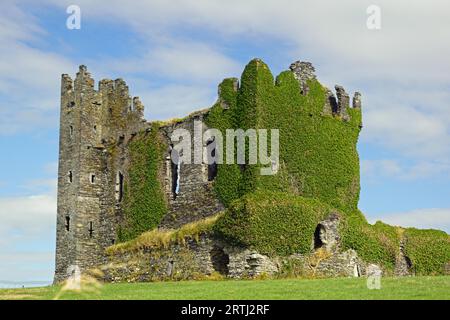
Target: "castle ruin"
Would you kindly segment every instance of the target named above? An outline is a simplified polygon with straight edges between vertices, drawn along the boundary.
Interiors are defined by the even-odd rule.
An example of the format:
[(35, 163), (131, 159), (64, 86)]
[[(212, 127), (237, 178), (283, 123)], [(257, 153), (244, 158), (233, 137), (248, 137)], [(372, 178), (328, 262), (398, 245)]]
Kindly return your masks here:
[[(229, 209), (229, 196), (215, 186), (217, 174), (234, 170), (201, 163), (181, 164), (173, 163), (170, 156), (173, 146), (170, 136), (174, 130), (181, 128), (189, 130), (194, 138), (195, 122), (207, 120), (215, 110), (230, 121), (246, 120), (256, 125), (268, 120), (263, 100), (247, 94), (245, 90), (253, 90), (263, 97), (267, 90), (279, 90), (278, 99), (292, 98), (282, 90), (291, 90), (295, 80), (295, 101), (304, 101), (314, 107), (291, 106), (287, 101), (285, 108), (293, 107), (323, 140), (311, 144), (297, 157), (306, 163), (320, 152), (331, 160), (318, 163), (313, 170), (306, 167), (302, 173), (288, 167), (293, 160), (285, 155), (280, 164), (282, 174), (269, 184), (264, 179), (252, 176), (249, 166), (240, 166), (235, 173), (245, 181), (251, 181), (254, 189), (281, 189), (296, 196), (317, 199), (342, 212), (355, 212), (359, 195), (359, 164), (355, 143), (362, 125), (360, 121), (361, 95), (356, 91), (351, 104), (349, 96), (342, 86), (335, 86), (336, 94), (318, 84), (311, 63), (297, 61), (274, 81), (267, 67), (259, 59), (255, 59), (246, 67), (240, 83), (236, 78), (225, 79), (219, 87), (219, 97), (213, 108), (195, 112), (182, 119), (161, 123), (144, 120), (144, 107), (139, 98), (130, 96), (129, 88), (122, 79), (100, 81), (97, 88), (86, 67), (81, 65), (74, 80), (66, 74), (62, 75), (61, 94), (55, 283), (66, 279), (74, 266), (83, 271), (112, 262), (105, 250), (123, 240), (118, 236), (128, 223), (126, 214), (131, 201), (126, 196), (132, 186), (130, 174), (133, 167), (132, 144), (141, 136), (148, 136), (156, 130), (156, 137), (161, 140), (162, 154), (157, 157), (153, 181), (140, 181), (149, 184), (156, 193), (141, 196), (152, 197), (159, 192), (162, 196), (163, 213), (154, 227), (161, 230), (177, 229), (189, 223), (202, 220)], [(146, 273), (131, 277), (134, 282), (173, 276), (175, 268), (188, 269), (187, 264), (193, 265), (194, 273), (210, 274), (215, 271), (230, 277), (254, 276), (264, 273), (273, 274), (280, 270), (280, 259), (260, 252), (250, 245), (237, 245), (224, 239), (202, 235), (199, 240), (186, 239), (189, 255), (181, 255), (184, 249), (178, 244), (155, 257), (150, 255), (147, 249), (143, 250), (144, 260), (140, 259), (136, 265), (136, 270), (145, 269)], [(329, 209), (308, 227), (310, 231), (304, 236), (308, 244), (304, 252), (328, 251), (327, 261), (315, 267), (326, 274), (356, 276), (363, 274), (366, 263), (358, 256), (357, 249), (342, 244), (341, 228), (343, 215)], [(410, 274), (412, 265), (410, 259), (405, 256), (404, 243), (401, 239), (401, 246), (395, 242), (396, 251), (392, 254), (400, 274)], [(324, 135), (319, 127), (323, 122), (327, 127), (337, 125), (340, 131)], [(330, 179), (337, 172), (352, 172), (348, 179), (340, 181)], [(129, 280), (130, 276), (117, 274), (106, 279), (112, 281)], [(301, 254), (290, 252), (292, 259), (310, 259), (310, 253)], [(134, 223), (141, 228), (147, 224), (139, 218)], [(191, 142), (206, 147), (210, 141), (197, 141)], [(145, 217), (152, 218), (153, 208), (148, 208)], [(335, 155), (345, 155), (342, 161), (333, 160)], [(251, 107), (238, 107), (237, 103), (250, 103)], [(230, 181), (230, 186), (244, 194), (237, 183), (234, 187)], [(126, 261), (131, 258), (126, 254), (118, 258)], [(228, 184), (221, 175), (221, 186)], [(262, 70), (266, 78), (256, 74)], [(308, 130), (300, 126), (298, 133)], [(345, 143), (345, 134), (352, 137)], [(282, 137), (291, 134), (285, 130)], [(323, 190), (317, 186), (323, 182)], [(209, 128), (204, 124), (203, 131)]]

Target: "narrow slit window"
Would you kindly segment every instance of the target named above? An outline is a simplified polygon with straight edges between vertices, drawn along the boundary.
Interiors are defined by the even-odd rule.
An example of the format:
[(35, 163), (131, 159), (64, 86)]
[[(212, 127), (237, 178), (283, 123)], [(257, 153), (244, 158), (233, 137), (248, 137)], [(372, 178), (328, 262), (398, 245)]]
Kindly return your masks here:
[(120, 203), (123, 199), (124, 177), (123, 175), (120, 171), (117, 173), (116, 180), (116, 191), (115, 189), (116, 196), (116, 200)]
[(172, 190), (173, 199), (177, 199), (176, 198), (179, 193), (180, 189), (180, 157), (177, 151), (176, 150), (172, 150), (171, 155), (171, 161), (172, 161), (171, 165), (172, 185)]
[(207, 153), (208, 159), (207, 157), (208, 163), (208, 181), (212, 181), (216, 178), (217, 174), (216, 152), (216, 144), (215, 140), (209, 140), (207, 143), (207, 149), (208, 155)]
[(97, 133), (97, 126), (95, 125), (94, 124), (93, 129), (94, 133)]
[(73, 125), (69, 126), (69, 136), (72, 137), (73, 135), (73, 126), (71, 126)]
[(95, 178), (96, 178), (95, 174), (91, 174), (90, 176), (90, 180), (91, 184), (94, 184), (95, 182)]
[(70, 231), (70, 216), (66, 216), (65, 219), (65, 227), (66, 231)]
[(71, 183), (73, 182), (73, 175), (72, 171), (69, 171), (67, 175), (68, 177), (68, 182)]
[(89, 233), (89, 237), (92, 238), (93, 234), (93, 222), (91, 222), (93, 221), (89, 222), (89, 231), (88, 229)]

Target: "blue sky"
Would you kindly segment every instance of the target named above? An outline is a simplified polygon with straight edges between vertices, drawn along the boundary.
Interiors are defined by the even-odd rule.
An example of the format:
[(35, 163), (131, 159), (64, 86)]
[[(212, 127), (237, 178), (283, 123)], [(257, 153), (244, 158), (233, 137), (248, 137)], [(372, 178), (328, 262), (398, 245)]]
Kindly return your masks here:
[[(191, 111), (210, 106), (216, 99), (217, 85), (224, 77), (239, 76), (247, 62), (254, 57), (262, 58), (275, 74), (287, 69), (291, 61), (302, 60), (313, 62), (320, 82), (332, 89), (335, 84), (343, 85), (351, 95), (355, 91), (362, 92), (364, 126), (358, 146), (362, 166), (360, 207), (372, 223), (378, 219), (399, 225), (450, 230), (450, 41), (450, 3), (438, 0), (411, 4), (407, 1), (376, 1), (381, 9), (381, 30), (368, 30), (366, 26), (366, 9), (373, 2), (364, 0), (324, 1), (193, 1), (142, 1), (125, 5), (123, 1), (76, 1), (46, 0), (38, 2), (5, 0), (0, 13), (0, 145), (2, 156), (0, 162), (0, 280), (28, 281), (33, 280), (51, 280), (53, 274), (56, 209), (56, 187), (60, 75), (64, 73), (75, 74), (79, 64), (86, 64), (96, 80), (121, 77), (126, 80), (133, 95), (140, 96), (146, 107), (146, 118), (150, 120), (183, 116)], [(66, 29), (66, 7), (76, 3), (81, 9), (81, 30)]]

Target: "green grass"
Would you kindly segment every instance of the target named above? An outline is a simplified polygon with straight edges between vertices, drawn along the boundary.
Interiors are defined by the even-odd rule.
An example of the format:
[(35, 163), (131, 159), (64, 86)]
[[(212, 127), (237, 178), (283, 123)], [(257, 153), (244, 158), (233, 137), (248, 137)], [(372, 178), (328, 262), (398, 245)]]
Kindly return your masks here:
[[(450, 299), (450, 276), (427, 277), (382, 278), (380, 290), (367, 290), (365, 278), (302, 279), (272, 280), (256, 280), (236, 281), (232, 280), (220, 281), (192, 281), (170, 282), (106, 284), (96, 289), (86, 290), (80, 293), (67, 292), (60, 294), (59, 299), (284, 299), (434, 299)], [(60, 287), (53, 286), (40, 288), (0, 290), (0, 299), (53, 299), (60, 291)]]

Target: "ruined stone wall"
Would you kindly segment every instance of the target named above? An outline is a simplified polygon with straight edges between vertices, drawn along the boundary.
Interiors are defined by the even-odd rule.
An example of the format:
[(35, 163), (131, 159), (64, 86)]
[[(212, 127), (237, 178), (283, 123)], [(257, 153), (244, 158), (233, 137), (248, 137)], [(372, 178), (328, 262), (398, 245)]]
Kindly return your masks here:
[(115, 241), (115, 213), (116, 201), (114, 196), (116, 173), (119, 167), (121, 156), (120, 151), (114, 156), (107, 151), (120, 141), (122, 136), (130, 136), (132, 130), (137, 130), (144, 125), (142, 117), (143, 108), (138, 99), (131, 99), (128, 95), (128, 88), (122, 80), (102, 80), (97, 91), (94, 87), (94, 82), (85, 66), (81, 66), (74, 81), (67, 75), (62, 76), (60, 120), (60, 130), (58, 188), (57, 228), (55, 282), (61, 281), (78, 268), (82, 271), (105, 260), (104, 249)]
[(176, 280), (201, 279), (210, 276), (215, 273), (225, 277), (237, 279), (256, 277), (263, 274), (274, 275), (278, 270), (278, 257), (273, 259), (246, 248), (228, 245), (222, 241), (208, 234), (203, 234), (198, 240), (187, 238), (185, 244), (175, 244), (167, 248), (150, 248), (132, 252), (119, 253), (108, 256), (108, 262), (99, 267), (103, 274), (103, 280), (115, 282), (132, 281), (138, 282), (143, 281)]
[[(215, 214), (225, 208), (223, 206), (217, 198), (212, 187), (213, 181), (208, 181), (208, 165), (205, 163), (198, 164), (194, 163), (194, 152), (191, 153), (191, 164), (181, 163), (179, 173), (179, 191), (176, 195), (173, 191), (175, 182), (173, 178), (174, 170), (170, 154), (171, 148), (169, 147), (166, 154), (165, 163), (164, 182), (165, 192), (169, 206), (169, 210), (159, 227), (168, 228), (176, 228), (184, 224), (204, 218)], [(161, 131), (166, 139), (168, 147), (171, 145), (171, 136), (174, 130), (182, 128), (188, 130), (191, 135), (191, 150), (194, 150), (194, 144), (205, 146), (206, 142), (202, 139), (204, 131), (208, 129), (203, 121), (203, 113), (199, 112), (182, 121), (161, 127)], [(199, 135), (194, 135), (194, 127), (197, 123), (197, 129), (203, 134)], [(199, 126), (201, 121), (203, 125)]]

